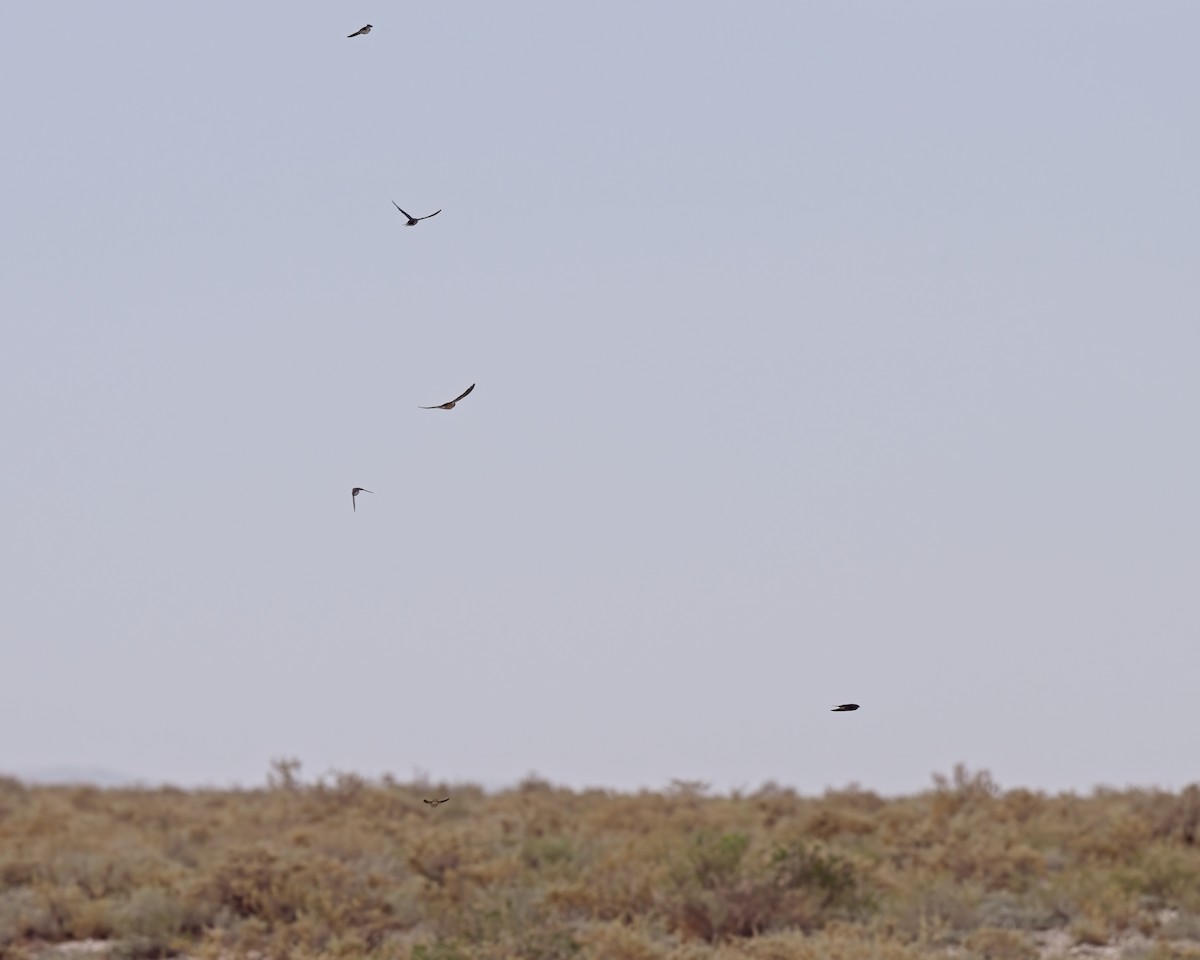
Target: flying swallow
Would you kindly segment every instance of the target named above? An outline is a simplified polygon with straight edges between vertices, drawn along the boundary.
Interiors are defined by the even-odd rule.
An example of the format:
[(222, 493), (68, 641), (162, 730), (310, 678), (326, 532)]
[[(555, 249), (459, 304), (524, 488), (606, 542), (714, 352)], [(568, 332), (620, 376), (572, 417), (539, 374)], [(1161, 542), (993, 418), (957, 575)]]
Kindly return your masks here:
[(421, 220), (431, 218), (441, 212), (441, 208), (433, 213), (422, 217), (414, 217), (401, 208), (392, 200), (393, 204), (407, 219), (406, 226), (414, 226)]
[(450, 410), (454, 408), (456, 404), (472, 392), (475, 387), (474, 383), (461, 394), (453, 400), (442, 404), (431, 406), (421, 406), (420, 409), (439, 409)]
[(436, 798), (434, 799), (424, 799), (424, 803), (435, 807), (438, 805), (449, 801), (452, 798)]
[(366, 35), (370, 33), (372, 29), (372, 25), (368, 24), (346, 37), (350, 38), (361, 35)]
[(356, 496), (363, 492), (372, 493), (374, 492), (361, 487), (353, 487), (351, 492), (352, 494), (352, 510), (356, 513)]
[(839, 705), (832, 709), (831, 712), (847, 712), (859, 710), (861, 705), (854, 703), (848, 703)]

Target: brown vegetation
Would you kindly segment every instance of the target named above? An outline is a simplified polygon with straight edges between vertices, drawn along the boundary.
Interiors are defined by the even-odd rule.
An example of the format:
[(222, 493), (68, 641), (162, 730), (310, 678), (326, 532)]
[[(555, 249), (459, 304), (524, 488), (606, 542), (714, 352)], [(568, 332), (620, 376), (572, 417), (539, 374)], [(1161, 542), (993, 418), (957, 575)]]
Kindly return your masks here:
[(1200, 957), (1200, 785), (1175, 793), (1135, 790), (1057, 795), (997, 789), (987, 774), (959, 770), (919, 795), (889, 800), (859, 789), (808, 797), (769, 785), (746, 795), (708, 796), (700, 784), (678, 784), (663, 793), (622, 794), (560, 790), (535, 779), (495, 796), (462, 785), (444, 794), (455, 801), (435, 809), (421, 802), (430, 784), (370, 783), (350, 774), (302, 786), (294, 763), (279, 762), (266, 789), (242, 791), (104, 790), (88, 787), (35, 787), (0, 779), (0, 958), (29, 957), (70, 941), (96, 940), (101, 954), (133, 960), (185, 954), (202, 958), (363, 957), (450, 960), (506, 957), (712, 960), (810, 958), (903, 960), (933, 955), (1024, 960), (1102, 945), (1115, 957)]

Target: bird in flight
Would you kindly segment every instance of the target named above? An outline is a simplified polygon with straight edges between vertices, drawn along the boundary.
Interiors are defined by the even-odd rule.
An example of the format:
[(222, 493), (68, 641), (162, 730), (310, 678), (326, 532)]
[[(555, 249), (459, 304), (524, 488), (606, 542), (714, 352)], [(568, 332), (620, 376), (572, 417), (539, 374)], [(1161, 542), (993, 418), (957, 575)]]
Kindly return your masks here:
[(450, 410), (454, 408), (456, 404), (470, 394), (475, 387), (474, 383), (461, 394), (453, 400), (442, 404), (431, 406), (421, 406), (420, 409), (439, 409)]
[(844, 704), (841, 704), (832, 709), (831, 712), (847, 712), (859, 710), (861, 705), (854, 703), (848, 703)]
[(372, 493), (374, 492), (358, 486), (352, 488), (351, 495), (352, 493), (352, 510), (356, 513), (356, 498), (361, 492)]
[(424, 799), (424, 803), (435, 807), (438, 805), (449, 801), (452, 798), (436, 798), (434, 799)]
[(361, 35), (366, 35), (370, 33), (372, 29), (372, 24), (368, 24), (346, 37), (350, 38)]
[(433, 213), (422, 217), (414, 217), (401, 208), (392, 200), (393, 204), (407, 219), (406, 226), (415, 226), (421, 220), (431, 218), (441, 212), (441, 208)]

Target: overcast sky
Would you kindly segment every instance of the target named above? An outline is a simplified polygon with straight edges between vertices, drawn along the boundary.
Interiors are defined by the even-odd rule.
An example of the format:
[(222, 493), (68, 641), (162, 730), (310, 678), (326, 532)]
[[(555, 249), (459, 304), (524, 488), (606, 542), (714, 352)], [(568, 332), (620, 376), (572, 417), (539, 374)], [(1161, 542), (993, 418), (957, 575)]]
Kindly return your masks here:
[[(262, 783), (272, 757), (298, 756), (308, 777), (333, 769), (507, 785), (534, 771), (556, 783), (631, 788), (699, 778), (721, 790), (773, 780), (811, 792), (855, 782), (883, 792), (919, 790), (961, 760), (1009, 787), (1180, 786), (1195, 779), (1200, 667), (1200, 4), (1180, 2), (608, 0), (604, 3), (78, 2), (5, 5), (0, 40), (1, 445), (0, 770), (95, 767), (182, 784)], [(455, 411), (421, 411), (477, 382)], [(416, 214), (444, 212), (409, 230), (391, 201)]]

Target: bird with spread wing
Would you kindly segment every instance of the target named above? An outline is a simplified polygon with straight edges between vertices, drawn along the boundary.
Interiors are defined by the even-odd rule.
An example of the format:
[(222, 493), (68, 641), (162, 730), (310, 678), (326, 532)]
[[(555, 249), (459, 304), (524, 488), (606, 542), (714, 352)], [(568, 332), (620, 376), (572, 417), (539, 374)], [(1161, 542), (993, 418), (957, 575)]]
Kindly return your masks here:
[(415, 226), (419, 221), (433, 217), (442, 212), (441, 208), (431, 214), (420, 217), (414, 217), (410, 214), (399, 207), (393, 199), (393, 206), (407, 218), (406, 226)]
[(442, 404), (430, 406), (420, 406), (419, 409), (439, 409), (450, 410), (454, 408), (458, 402), (462, 400), (472, 392), (475, 387), (474, 383), (455, 399)]

